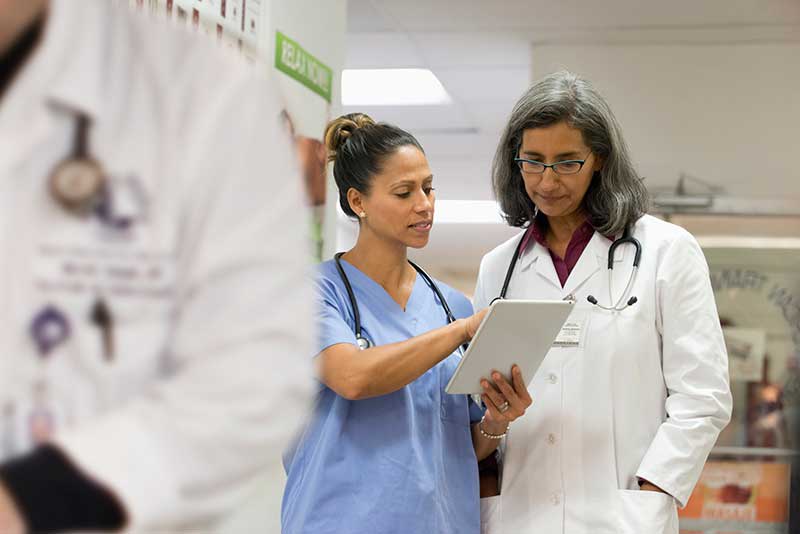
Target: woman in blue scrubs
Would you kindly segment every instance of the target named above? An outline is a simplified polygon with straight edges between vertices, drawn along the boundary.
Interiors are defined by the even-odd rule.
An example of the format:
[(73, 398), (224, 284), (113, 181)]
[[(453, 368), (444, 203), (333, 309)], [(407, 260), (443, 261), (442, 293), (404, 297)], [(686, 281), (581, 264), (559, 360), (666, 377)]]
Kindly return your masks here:
[[(374, 122), (364, 114), (349, 114), (333, 121), (325, 131), (343, 211), (360, 222), (357, 244), (340, 257), (341, 274), (334, 259), (320, 265), (317, 282), (319, 351), (316, 359), (321, 385), (315, 409), (294, 447), (285, 456), (287, 479), (282, 512), (283, 533), (387, 534), (392, 533), (478, 534), (480, 530), (477, 461), (492, 453), (511, 422), (522, 415), (531, 402), (518, 368), (514, 367), (510, 384), (498, 374), (492, 377), (499, 388), (484, 383), (485, 414), (467, 395), (448, 395), (444, 390), (459, 361), (458, 347), (472, 338), (486, 310), (474, 314), (470, 302), (460, 293), (436, 281), (456, 320), (450, 323), (433, 287), (407, 260), (407, 247), (420, 248), (427, 244), (434, 216), (433, 178), (421, 145), (409, 133), (390, 125)], [(344, 279), (350, 283), (360, 317), (361, 335), (370, 345), (360, 350), (354, 310)]]

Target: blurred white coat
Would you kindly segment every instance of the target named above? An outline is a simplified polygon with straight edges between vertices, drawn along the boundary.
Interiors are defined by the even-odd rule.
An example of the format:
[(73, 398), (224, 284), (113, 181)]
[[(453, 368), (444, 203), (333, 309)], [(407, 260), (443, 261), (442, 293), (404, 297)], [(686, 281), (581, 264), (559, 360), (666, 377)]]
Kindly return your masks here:
[[(129, 514), (129, 529), (148, 532), (209, 527), (251, 490), (261, 472), (278, 472), (281, 452), (310, 405), (313, 389), (310, 355), (313, 334), (306, 226), (308, 220), (288, 136), (282, 131), (275, 85), (213, 46), (141, 17), (108, 0), (53, 0), (42, 40), (0, 103), (0, 232), (0, 404), (5, 410), (2, 441), (15, 455), (31, 447), (30, 413), (46, 412), (54, 441), (81, 470), (117, 494)], [(128, 228), (117, 228), (97, 216), (77, 217), (63, 210), (48, 193), (48, 179), (55, 166), (71, 154), (78, 114), (90, 118), (89, 154), (105, 168), (111, 193), (111, 216), (133, 221)], [(68, 320), (69, 336), (44, 356), (30, 333), (33, 319), (49, 308)], [(92, 306), (104, 298), (113, 317), (113, 359), (106, 354), (101, 329), (91, 321)], [(273, 501), (276, 524), (280, 505)]]

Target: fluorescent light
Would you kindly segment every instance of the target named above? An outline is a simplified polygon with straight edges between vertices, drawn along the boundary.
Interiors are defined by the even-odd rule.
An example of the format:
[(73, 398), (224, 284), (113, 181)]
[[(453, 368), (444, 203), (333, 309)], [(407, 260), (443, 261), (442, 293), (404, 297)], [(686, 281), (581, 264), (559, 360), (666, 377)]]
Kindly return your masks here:
[(492, 223), (504, 224), (504, 221), (501, 216), (499, 206), (497, 202), (492, 200), (438, 200), (435, 205), (434, 224), (442, 223), (461, 224), (477, 223), (481, 224)]
[(450, 97), (434, 73), (428, 69), (344, 69), (342, 75), (342, 105), (347, 106), (397, 106), (420, 105), (436, 105), (447, 104), (451, 102)]

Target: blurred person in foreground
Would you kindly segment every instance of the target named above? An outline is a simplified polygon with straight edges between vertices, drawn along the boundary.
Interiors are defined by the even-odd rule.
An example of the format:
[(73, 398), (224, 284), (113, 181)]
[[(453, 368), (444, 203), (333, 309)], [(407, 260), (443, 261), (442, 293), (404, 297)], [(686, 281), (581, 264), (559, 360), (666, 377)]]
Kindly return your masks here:
[(311, 370), (306, 358), (312, 337), (310, 296), (300, 186), (274, 86), (222, 51), (127, 12), (126, 6), (103, 0), (7, 0), (0, 3), (0, 165), (2, 169), (2, 251), (0, 391), (0, 531), (4, 533), (126, 529), (147, 532), (210, 528), (251, 489), (260, 472), (276, 460), (311, 398)]
[(487, 254), (482, 260), (475, 293), (475, 307), (485, 306), (502, 292), (512, 299), (569, 299), (576, 303), (558, 344), (550, 350), (529, 387), (538, 408), (519, 420), (504, 443), (499, 496), (482, 501), (486, 531), (520, 534), (678, 534), (677, 506), (685, 506), (721, 429), (730, 420), (732, 400), (729, 383), (727, 356), (705, 257), (696, 240), (686, 230), (646, 214), (649, 196), (634, 168), (620, 127), (605, 100), (587, 81), (569, 72), (558, 72), (533, 85), (515, 105), (497, 149), (493, 171), (494, 188), (507, 223), (525, 230)]

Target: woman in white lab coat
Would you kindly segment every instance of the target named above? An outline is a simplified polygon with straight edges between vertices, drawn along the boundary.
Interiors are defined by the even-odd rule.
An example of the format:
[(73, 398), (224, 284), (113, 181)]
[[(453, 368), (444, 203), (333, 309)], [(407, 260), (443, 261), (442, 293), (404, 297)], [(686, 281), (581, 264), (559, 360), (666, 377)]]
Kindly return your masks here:
[[(506, 298), (545, 299), (575, 299), (576, 305), (558, 345), (551, 349), (528, 387), (538, 406), (512, 425), (502, 449), (500, 495), (482, 501), (484, 532), (511, 534), (570, 533), (678, 534), (677, 506), (685, 505), (720, 430), (729, 422), (731, 406), (726, 354), (705, 259), (695, 239), (685, 230), (645, 214), (649, 195), (634, 169), (620, 129), (606, 102), (584, 79), (564, 71), (543, 79), (524, 94), (513, 110), (495, 156), (492, 182), (508, 224), (526, 229), (487, 254), (482, 261), (474, 300), (478, 310), (503, 293)], [(630, 238), (615, 245), (611, 263), (607, 261), (613, 243), (625, 235)]]

